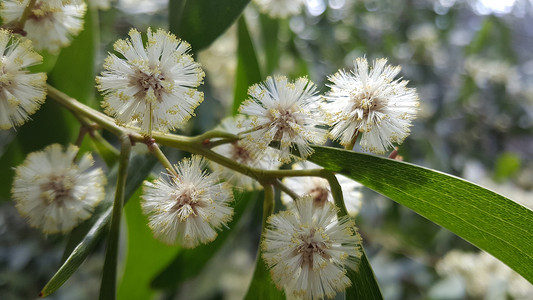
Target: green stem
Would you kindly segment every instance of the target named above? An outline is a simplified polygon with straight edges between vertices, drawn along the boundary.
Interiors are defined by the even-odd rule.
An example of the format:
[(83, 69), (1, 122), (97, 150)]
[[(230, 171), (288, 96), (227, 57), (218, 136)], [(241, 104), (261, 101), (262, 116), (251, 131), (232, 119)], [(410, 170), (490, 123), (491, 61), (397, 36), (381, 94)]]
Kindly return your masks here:
[[(213, 130), (194, 137), (189, 137), (172, 134), (152, 133), (152, 137), (158, 144), (177, 148), (195, 154), (199, 154), (214, 162), (241, 173), (261, 182), (267, 182), (277, 178), (288, 177), (311, 176), (322, 176), (322, 169), (296, 170), (264, 170), (247, 166), (219, 154), (209, 149), (209, 140), (212, 138), (225, 138), (229, 140), (237, 140), (238, 136), (226, 132)], [(113, 119), (79, 102), (51, 86), (47, 85), (49, 96), (68, 109), (74, 114), (88, 119), (117, 136), (128, 135), (132, 141), (144, 143), (146, 137), (140, 134), (133, 129), (128, 129), (117, 125)]]
[(157, 144), (153, 139), (149, 138), (147, 138), (145, 142), (149, 150), (158, 160), (165, 168), (175, 176), (178, 177), (178, 175), (175, 170), (173, 166)]
[(120, 226), (122, 210), (124, 202), (125, 188), (131, 148), (131, 143), (129, 137), (125, 135), (120, 137), (121, 143), (121, 147), (115, 197), (113, 207), (111, 219), (111, 223), (107, 246), (100, 291), (100, 295), (99, 299), (116, 299), (116, 281), (119, 240)]
[(48, 92), (48, 96), (50, 97), (71, 111), (73, 114), (84, 117), (92, 121), (117, 136), (121, 136), (125, 133), (125, 129), (115, 124), (115, 121), (111, 118), (83, 104), (72, 98), (48, 84), (47, 86)]
[(271, 183), (278, 188), (283, 192), (284, 192), (288, 195), (294, 200), (295, 200), (301, 197), (297, 194), (295, 192), (285, 185), (278, 179), (275, 180)]
[(334, 173), (326, 170), (324, 170), (323, 175), (324, 178), (328, 181), (335, 204), (339, 209), (338, 216), (340, 218), (344, 216), (348, 216), (348, 213), (345, 204), (343, 196), (342, 189)]

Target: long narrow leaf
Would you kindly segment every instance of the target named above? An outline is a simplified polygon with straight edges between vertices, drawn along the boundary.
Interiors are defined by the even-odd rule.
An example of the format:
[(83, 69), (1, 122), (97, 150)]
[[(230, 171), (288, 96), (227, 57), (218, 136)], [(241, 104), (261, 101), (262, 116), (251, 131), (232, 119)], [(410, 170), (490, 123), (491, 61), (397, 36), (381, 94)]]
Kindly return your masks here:
[(437, 224), (450, 230), (479, 248), (488, 252), (508, 265), (531, 282), (533, 282), (533, 211), (513, 201), (491, 191), (457, 177), (433, 170), (403, 162), (334, 148), (314, 146), (315, 152), (309, 159), (331, 171), (343, 174), (409, 208)]

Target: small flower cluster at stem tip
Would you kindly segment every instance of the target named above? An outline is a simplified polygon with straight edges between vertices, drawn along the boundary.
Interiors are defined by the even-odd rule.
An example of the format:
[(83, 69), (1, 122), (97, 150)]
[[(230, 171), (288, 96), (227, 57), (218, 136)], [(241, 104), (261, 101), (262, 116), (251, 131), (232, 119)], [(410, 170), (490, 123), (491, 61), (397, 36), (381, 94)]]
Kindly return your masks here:
[[(330, 91), (320, 96), (317, 86), (307, 78), (292, 80), (280, 75), (270, 76), (263, 82), (252, 85), (248, 91), (249, 97), (239, 108), (239, 115), (224, 120), (216, 130), (225, 134), (207, 140), (213, 147), (198, 153), (210, 158), (211, 173), (205, 170), (207, 164), (202, 156), (194, 155), (174, 165), (158, 157), (167, 169), (157, 180), (144, 182), (141, 205), (155, 238), (167, 244), (192, 248), (215, 239), (218, 231), (228, 224), (233, 214), (233, 191), (230, 184), (246, 190), (258, 189), (265, 184), (253, 170), (270, 171), (279, 169), (282, 164), (293, 163), (293, 170), (309, 170), (319, 166), (297, 161), (310, 157), (314, 151), (311, 145), (324, 145), (330, 137), (351, 150), (359, 139), (361, 149), (381, 154), (407, 137), (419, 106), (416, 90), (407, 87), (407, 80), (396, 79), (401, 67), (388, 66), (385, 59), (377, 59), (370, 65), (364, 57), (354, 61), (354, 71), (341, 70), (329, 77)], [(349, 216), (339, 216), (328, 180), (314, 177), (295, 177), (267, 183), (276, 185), (293, 198), (283, 194), (282, 200), (289, 209), (269, 217), (262, 242), (262, 257), (270, 269), (274, 282), (287, 293), (306, 299), (321, 299), (331, 297), (351, 284), (346, 274), (349, 269), (355, 269), (362, 254), (361, 241), (354, 223)], [(183, 128), (203, 99), (203, 93), (197, 90), (205, 75), (199, 63), (193, 59), (188, 43), (161, 29), (153, 31), (149, 27), (145, 38), (135, 29), (130, 30), (129, 38), (117, 40), (113, 47), (117, 54), (110, 53), (103, 66), (105, 70), (96, 79), (97, 87), (104, 97), (102, 108), (115, 122), (108, 123), (151, 140), (154, 133), (163, 137), (173, 130)], [(55, 143), (41, 151), (29, 154), (25, 162), (17, 168), (12, 191), (13, 198), (20, 213), (28, 218), (30, 224), (48, 233), (66, 233), (91, 215), (95, 207), (104, 197), (105, 176), (100, 168), (91, 168), (93, 160), (90, 154), (80, 154), (77, 146), (68, 146), (65, 150)], [(32, 42), (40, 49), (55, 51), (69, 43), (70, 38), (82, 29), (85, 4), (77, 0), (37, 1), (31, 10), (24, 29), (28, 31), (28, 38), (15, 38), (10, 30), (0, 29), (1, 68), (0, 73), (0, 128), (7, 129), (22, 125), (42, 104), (46, 96), (46, 73), (30, 74), (26, 68), (41, 62), (42, 58), (32, 48)], [(349, 213), (353, 216), (357, 214), (361, 203), (360, 185), (343, 177), (339, 176)], [(3, 1), (0, 14), (6, 23), (18, 20), (28, 1)], [(97, 123), (108, 116), (97, 113), (83, 115)], [(230, 163), (219, 165), (221, 156)]]

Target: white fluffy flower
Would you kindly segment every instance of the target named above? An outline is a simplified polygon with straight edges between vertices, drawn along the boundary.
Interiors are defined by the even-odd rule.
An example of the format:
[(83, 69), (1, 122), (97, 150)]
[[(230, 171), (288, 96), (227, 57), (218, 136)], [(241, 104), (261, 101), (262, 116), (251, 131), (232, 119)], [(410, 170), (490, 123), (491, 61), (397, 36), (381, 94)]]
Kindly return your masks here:
[(104, 187), (106, 179), (101, 168), (89, 170), (94, 161), (90, 154), (84, 154), (78, 162), (74, 162), (79, 150), (77, 146), (71, 145), (64, 151), (61, 145), (54, 144), (47, 147), (42, 151), (34, 152), (29, 154), (23, 164), (17, 167), (12, 189), (12, 194), (19, 212), (28, 219), (30, 225), (41, 229), (46, 233), (67, 232), (92, 215), (94, 207), (104, 198)]
[(401, 143), (410, 133), (411, 122), (414, 118), (419, 106), (418, 97), (415, 89), (407, 88), (407, 81), (394, 79), (402, 69), (398, 66), (394, 67), (386, 65), (387, 59), (377, 59), (370, 69), (366, 58), (359, 58), (354, 62), (355, 70), (350, 73), (341, 70), (328, 78), (332, 83), (330, 92), (326, 94), (327, 103), (325, 108), (329, 115), (330, 123), (333, 127), (330, 133), (333, 139), (338, 139), (342, 145), (348, 146), (358, 134), (362, 134), (361, 147), (365, 150), (380, 154), (383, 153), (395, 143)]
[(29, 119), (29, 116), (37, 111), (45, 100), (46, 96), (46, 73), (40, 73), (30, 74), (25, 68), (38, 64), (42, 62), (42, 57), (33, 50), (31, 46), (31, 41), (27, 40), (20, 40), (16, 38), (7, 30), (0, 29), (0, 104), (0, 129), (8, 129), (12, 127), (19, 126)]
[(241, 105), (240, 112), (252, 116), (240, 125), (244, 131), (242, 135), (244, 145), (254, 153), (260, 153), (266, 150), (272, 141), (279, 141), (280, 161), (286, 163), (291, 161), (291, 148), (296, 148), (303, 159), (314, 152), (308, 143), (323, 144), (327, 138), (327, 131), (323, 128), (316, 126), (323, 126), (325, 122), (322, 112), (319, 108), (320, 98), (314, 84), (306, 78), (299, 78), (293, 83), (283, 76), (268, 77), (264, 83), (252, 85), (248, 92), (251, 97)]
[[(36, 49), (39, 50), (45, 49), (51, 52), (58, 52), (61, 48), (69, 45), (72, 37), (78, 35), (83, 28), (83, 17), (86, 11), (86, 4), (82, 1), (65, 1), (57, 0), (53, 1), (37, 0), (26, 21), (24, 29), (27, 33), (27, 37), (33, 41)], [(28, 4), (30, 0), (6, 0), (1, 4), (0, 13), (4, 23), (15, 21), (20, 18), (25, 8)]]
[(142, 132), (151, 134), (152, 129), (164, 132), (180, 127), (194, 114), (194, 110), (203, 100), (203, 94), (195, 89), (202, 83), (204, 74), (199, 64), (195, 62), (189, 53), (190, 45), (184, 41), (177, 39), (176, 36), (161, 29), (153, 32), (148, 28), (146, 49), (144, 48), (141, 35), (137, 30), (133, 29), (129, 32), (130, 40), (118, 40), (114, 45), (114, 49), (122, 55), (125, 59), (120, 58), (113, 54), (108, 55), (104, 65), (105, 71), (97, 78), (98, 88), (105, 96), (104, 106), (106, 113), (116, 118), (117, 124), (126, 125), (137, 120)]
[(304, 0), (253, 0), (258, 5), (262, 12), (267, 14), (271, 17), (276, 18), (285, 18), (289, 16), (301, 14), (300, 13), (304, 4)]
[(361, 255), (361, 237), (357, 234), (355, 224), (346, 216), (340, 219), (337, 218), (337, 209), (332, 203), (328, 202), (319, 207), (315, 206), (311, 197), (305, 197), (296, 201), (292, 209), (269, 217), (268, 222), (270, 226), (266, 231), (262, 244), (263, 258), (270, 269), (272, 278), (278, 287), (283, 287), (287, 293), (307, 299), (322, 299), (326, 297), (332, 298), (338, 292), (347, 288), (351, 283), (346, 274), (346, 267), (355, 268)]
[[(280, 163), (277, 157), (276, 149), (271, 148), (267, 148), (264, 152), (255, 154), (250, 152), (239, 139), (238, 141), (217, 146), (212, 149), (215, 152), (231, 159), (238, 163), (251, 167), (267, 170), (268, 169), (275, 169), (279, 167)], [(256, 181), (250, 177), (227, 168), (211, 161), (209, 161), (211, 168), (222, 178), (226, 179), (230, 183), (238, 187), (250, 190), (257, 189), (262, 186)], [(230, 133), (237, 134), (239, 130), (237, 124), (245, 121), (245, 116), (239, 115), (233, 118), (225, 118), (217, 129)]]
[[(318, 177), (285, 177), (282, 182), (298, 195), (311, 196), (316, 205), (322, 205), (327, 201), (334, 203), (329, 184), (326, 179)], [(362, 194), (360, 190), (362, 185), (355, 181), (341, 175), (335, 175), (342, 188), (343, 195), (346, 208), (349, 214), (353, 216), (356, 216), (360, 210)], [(321, 167), (311, 162), (305, 161), (293, 164), (293, 169), (298, 170), (302, 170), (318, 168)], [(281, 199), (284, 204), (290, 206), (293, 202), (292, 198), (288, 195), (282, 192)]]
[(216, 230), (222, 228), (231, 218), (234, 210), (228, 205), (233, 199), (232, 189), (226, 184), (217, 182), (218, 178), (212, 174), (202, 171), (205, 163), (200, 156), (192, 156), (190, 159), (186, 158), (174, 167), (178, 177), (167, 173), (167, 179), (160, 178), (152, 182), (144, 181), (142, 209), (149, 219), (149, 226), (158, 240), (168, 244), (178, 244), (187, 248), (192, 248), (202, 243), (208, 243), (215, 239), (217, 235)]

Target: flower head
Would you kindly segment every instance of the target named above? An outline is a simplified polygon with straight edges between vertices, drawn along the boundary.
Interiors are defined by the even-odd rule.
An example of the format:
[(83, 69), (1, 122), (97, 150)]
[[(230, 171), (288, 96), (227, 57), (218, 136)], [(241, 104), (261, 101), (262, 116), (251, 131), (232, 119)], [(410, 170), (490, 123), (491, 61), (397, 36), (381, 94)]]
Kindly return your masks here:
[(94, 162), (91, 154), (84, 154), (78, 162), (73, 162), (79, 151), (77, 146), (71, 145), (64, 151), (61, 145), (53, 144), (41, 151), (30, 153), (22, 164), (16, 168), (12, 191), (12, 195), (16, 203), (16, 207), (21, 214), (27, 217), (30, 225), (41, 229), (46, 233), (67, 232), (92, 215), (94, 208), (104, 197), (104, 187), (106, 179), (101, 168), (89, 170)]
[(351, 284), (346, 274), (346, 266), (355, 269), (361, 255), (360, 237), (357, 233), (354, 223), (347, 217), (338, 219), (336, 214), (338, 209), (331, 203), (327, 202), (322, 206), (315, 206), (312, 197), (305, 197), (296, 201), (294, 207), (290, 210), (272, 216), (267, 220), (270, 227), (266, 231), (265, 236), (262, 242), (263, 258), (270, 269), (272, 278), (278, 287), (283, 287), (287, 293), (307, 299), (321, 299), (325, 297), (333, 297), (338, 291), (342, 291)]
[[(329, 184), (326, 179), (318, 177), (285, 177), (282, 182), (297, 194), (300, 195), (310, 196), (316, 205), (323, 205), (327, 202), (334, 203)], [(362, 185), (355, 181), (341, 175), (336, 175), (338, 181), (342, 188), (346, 208), (349, 214), (353, 216), (357, 215), (361, 206), (361, 197), (362, 199), (361, 189)], [(319, 168), (319, 166), (308, 161), (293, 163), (293, 169), (300, 170)], [(292, 205), (293, 202), (291, 197), (282, 192), (281, 197), (282, 202), (287, 205)]]
[(24, 68), (41, 63), (42, 57), (33, 50), (31, 46), (31, 41), (15, 39), (8, 30), (0, 29), (0, 129), (8, 129), (12, 127), (19, 126), (29, 119), (29, 116), (37, 111), (45, 100), (46, 96), (46, 73), (39, 73), (31, 74)]
[(302, 10), (304, 4), (304, 0), (253, 0), (258, 5), (262, 12), (267, 14), (273, 18), (285, 18), (294, 15), (298, 15)]
[[(27, 33), (27, 37), (32, 40), (37, 50), (41, 50), (45, 49), (51, 52), (58, 52), (60, 48), (68, 46), (72, 37), (78, 35), (83, 28), (83, 17), (86, 11), (86, 5), (83, 1), (75, 0), (68, 1), (62, 0), (56, 0), (52, 1), (44, 0), (37, 0), (26, 21), (24, 29)], [(0, 15), (4, 21), (6, 23), (18, 20), (22, 15), (30, 0), (6, 0), (1, 4), (0, 11)]]
[[(263, 169), (274, 169), (279, 167), (280, 163), (278, 159), (276, 150), (272, 148), (267, 148), (263, 153), (251, 153), (249, 149), (244, 146), (242, 141), (239, 140), (234, 142), (220, 145), (213, 148), (212, 150), (241, 164), (251, 167)], [(250, 190), (256, 189), (262, 186), (256, 181), (250, 177), (227, 168), (213, 162), (209, 161), (212, 169), (222, 178), (226, 179), (230, 183), (238, 187)], [(243, 115), (239, 115), (233, 118), (227, 118), (223, 120), (218, 129), (231, 133), (237, 134), (239, 130), (236, 124), (244, 122), (246, 119)]]
[(149, 225), (157, 239), (168, 244), (180, 243), (183, 247), (192, 248), (201, 243), (207, 243), (215, 239), (217, 235), (216, 230), (220, 228), (230, 220), (234, 210), (228, 205), (233, 199), (232, 189), (224, 183), (217, 183), (217, 177), (202, 171), (205, 163), (200, 156), (193, 156), (189, 159), (185, 159), (175, 166), (175, 170), (178, 176), (167, 174), (167, 180), (161, 177), (153, 182), (144, 181), (142, 206), (144, 213), (148, 215)]
[(129, 124), (137, 120), (142, 132), (151, 134), (152, 129), (164, 132), (180, 127), (193, 115), (193, 111), (203, 100), (203, 94), (195, 89), (202, 83), (204, 74), (199, 64), (195, 62), (189, 52), (190, 48), (189, 44), (176, 38), (176, 36), (161, 29), (153, 32), (148, 28), (146, 49), (144, 48), (141, 35), (137, 30), (133, 29), (129, 32), (130, 40), (118, 40), (114, 45), (114, 49), (126, 59), (120, 58), (113, 54), (108, 56), (104, 65), (105, 71), (97, 79), (98, 89), (106, 95), (103, 106), (108, 114), (116, 118), (117, 124)]
[(290, 162), (291, 148), (296, 148), (303, 159), (314, 152), (308, 143), (323, 144), (327, 138), (327, 131), (323, 128), (317, 126), (325, 125), (319, 106), (320, 98), (317, 93), (316, 86), (306, 78), (300, 78), (293, 82), (289, 82), (285, 76), (275, 76), (274, 78), (268, 77), (264, 83), (252, 85), (248, 92), (251, 97), (241, 105), (240, 112), (252, 116), (240, 125), (244, 130), (242, 143), (253, 153), (259, 153), (264, 152), (272, 141), (279, 141), (280, 157), (280, 162)]
[(330, 92), (326, 94), (327, 103), (324, 107), (329, 114), (330, 123), (333, 127), (330, 133), (333, 139), (338, 139), (343, 146), (351, 145), (356, 136), (362, 133), (361, 144), (362, 149), (381, 154), (396, 143), (400, 143), (409, 135), (411, 123), (418, 109), (418, 97), (415, 89), (405, 87), (408, 82), (394, 79), (402, 69), (398, 66), (394, 67), (386, 65), (387, 59), (377, 59), (370, 69), (366, 58), (358, 58), (355, 62), (355, 70), (350, 73), (341, 70), (328, 78), (332, 83)]

